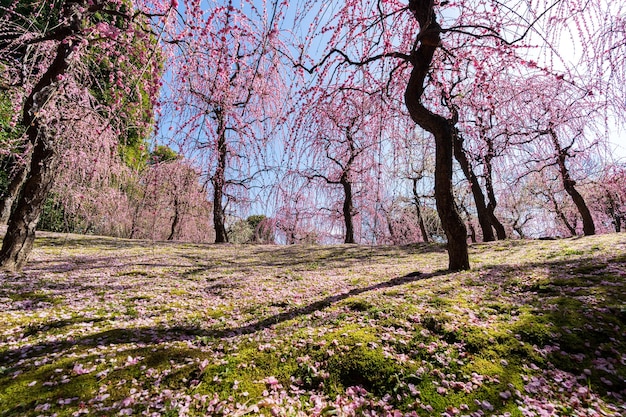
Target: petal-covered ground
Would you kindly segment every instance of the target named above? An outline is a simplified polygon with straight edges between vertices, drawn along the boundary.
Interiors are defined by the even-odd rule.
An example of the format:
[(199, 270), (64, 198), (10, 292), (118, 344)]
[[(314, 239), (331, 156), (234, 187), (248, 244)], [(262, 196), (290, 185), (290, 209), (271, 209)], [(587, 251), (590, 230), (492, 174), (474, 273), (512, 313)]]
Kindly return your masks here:
[(227, 415), (304, 416), (626, 416), (626, 234), (548, 241), (509, 241), (471, 246), (472, 271), (457, 273), (442, 272), (448, 261), (441, 247), (424, 245), (401, 247), (333, 246), (222, 246), (122, 240), (110, 238), (40, 233), (28, 266), (19, 274), (0, 273), (0, 416), (78, 416), (82, 415), (209, 416)]

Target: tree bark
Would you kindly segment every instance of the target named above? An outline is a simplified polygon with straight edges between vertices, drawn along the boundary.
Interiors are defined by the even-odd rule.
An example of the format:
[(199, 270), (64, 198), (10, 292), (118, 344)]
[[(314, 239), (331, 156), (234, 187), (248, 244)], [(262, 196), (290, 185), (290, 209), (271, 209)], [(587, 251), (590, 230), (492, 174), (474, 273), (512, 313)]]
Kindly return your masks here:
[(567, 150), (562, 148), (559, 142), (555, 131), (551, 128), (549, 132), (552, 138), (553, 144), (557, 153), (557, 161), (563, 184), (565, 191), (569, 194), (582, 218), (583, 224), (583, 233), (587, 236), (595, 234), (595, 225), (590, 211), (584, 199), (575, 187), (576, 182), (572, 179), (566, 166)]
[[(15, 209), (9, 217), (7, 229), (0, 252), (0, 265), (4, 270), (17, 271), (21, 270), (31, 251), (35, 236), (35, 230), (41, 214), (45, 200), (53, 184), (58, 163), (58, 157), (53, 144), (54, 138), (48, 136), (55, 133), (46, 132), (46, 127), (41, 124), (38, 114), (53, 92), (54, 82), (67, 71), (73, 47), (71, 41), (64, 41), (59, 43), (54, 60), (33, 88), (23, 105), (21, 122), (26, 128), (26, 136), (33, 147), (29, 170), (21, 193), (16, 203)], [(80, 28), (71, 28), (76, 31)]]
[(177, 197), (175, 196), (173, 201), (174, 205), (174, 214), (171, 225), (170, 233), (167, 239), (169, 241), (170, 241), (174, 240), (175, 234), (176, 236), (177, 227), (180, 221), (180, 203)]
[(418, 222), (424, 243), (429, 243), (430, 239), (425, 225), (423, 216), (421, 211), (420, 200), (419, 195), (417, 191), (417, 185), (418, 179), (413, 177), (413, 196), (416, 209), (416, 215), (418, 219)]
[(474, 172), (463, 148), (463, 139), (457, 131), (455, 136), (454, 145), (454, 154), (466, 178), (470, 183), (471, 189), (475, 204), (484, 242), (495, 241), (495, 236), (492, 228), (491, 219), (485, 201), (485, 197), (477, 177)]
[(351, 184), (344, 172), (340, 181), (343, 187), (344, 192), (343, 213), (346, 231), (344, 243), (348, 244), (355, 243), (354, 236), (353, 213), (353, 209), (352, 188)]
[(28, 172), (28, 166), (19, 166), (13, 177), (12, 177), (4, 196), (0, 202), (0, 224), (6, 225), (10, 216), (12, 208), (26, 179)]
[(212, 183), (214, 188), (213, 201), (213, 220), (216, 236), (215, 243), (228, 243), (228, 236), (225, 227), (225, 217), (223, 203), (223, 197), (225, 181), (225, 173), (227, 162), (226, 129), (224, 120), (222, 115), (218, 110), (217, 114), (218, 124), (218, 141), (217, 145), (218, 161), (216, 171), (212, 179)]
[(552, 194), (549, 197), (552, 203), (558, 218), (560, 218), (564, 225), (568, 230), (571, 236), (576, 236), (576, 227), (570, 224), (570, 223), (567, 218), (563, 212), (559, 207), (558, 203)]
[(0, 264), (5, 269), (11, 271), (18, 271), (22, 269), (31, 251), (35, 237), (35, 230), (42, 211), (44, 203), (52, 187), (58, 162), (58, 156), (53, 148), (44, 140), (38, 140), (33, 151), (31, 162), (30, 173), (24, 185), (21, 196), (17, 201), (15, 209), (9, 219), (7, 230), (0, 253)]
[(487, 211), (492, 225), (495, 230), (498, 240), (504, 240), (507, 238), (506, 231), (504, 227), (495, 214), (495, 210), (497, 206), (497, 201), (493, 186), (493, 167), (491, 162), (494, 157), (493, 143), (490, 139), (486, 139), (488, 150), (484, 158), (485, 162), (485, 189), (486, 187), (488, 201), (487, 206)]
[(412, 119), (425, 130), (433, 134), (435, 141), (435, 195), (437, 210), (446, 236), (450, 271), (470, 269), (467, 239), (467, 230), (458, 212), (452, 189), (453, 155), (453, 148), (455, 131), (452, 121), (431, 112), (422, 105), (421, 100), (424, 90), (424, 82), (430, 68), (434, 54), (440, 43), (441, 26), (437, 23), (433, 8), (433, 2), (429, 0), (410, 0), (409, 7), (420, 24), (420, 43), (418, 48), (411, 53), (410, 61), (413, 67), (405, 93), (405, 103)]

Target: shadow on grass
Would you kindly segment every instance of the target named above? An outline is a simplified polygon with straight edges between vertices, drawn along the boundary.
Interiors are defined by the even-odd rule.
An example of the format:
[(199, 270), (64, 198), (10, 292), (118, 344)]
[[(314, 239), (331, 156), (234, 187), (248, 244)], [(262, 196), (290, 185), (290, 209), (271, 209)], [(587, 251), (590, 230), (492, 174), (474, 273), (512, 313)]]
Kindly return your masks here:
[[(53, 353), (57, 353), (77, 345), (91, 347), (102, 345), (129, 343), (157, 343), (171, 341), (178, 341), (193, 340), (198, 337), (206, 337), (214, 339), (252, 334), (277, 324), (322, 310), (350, 297), (371, 291), (398, 286), (447, 274), (445, 271), (426, 274), (413, 273), (366, 287), (355, 288), (344, 293), (333, 295), (301, 307), (293, 308), (277, 314), (243, 326), (214, 330), (208, 330), (196, 327), (178, 327), (166, 328), (144, 327), (128, 329), (113, 329), (91, 335), (70, 340), (63, 340), (30, 345), (20, 348), (0, 351), (0, 363), (4, 363), (8, 366), (14, 366), (17, 361), (26, 358), (31, 358)], [(59, 323), (60, 328), (71, 323)]]
[[(492, 337), (479, 326), (460, 329), (451, 342), (463, 343), (472, 355), (481, 356), (488, 364), (500, 358), (536, 363), (543, 369), (566, 371), (579, 378), (595, 391), (607, 396), (611, 393), (626, 394), (626, 367), (623, 354), (626, 350), (624, 314), (622, 310), (626, 305), (623, 273), (626, 269), (626, 258), (622, 256), (600, 261), (591, 256), (576, 259), (528, 263), (523, 265), (488, 267), (458, 274), (459, 284), (480, 274), (470, 285), (483, 288), (480, 310), (489, 309), (501, 324), (524, 308), (527, 312), (522, 320), (513, 319), (501, 336)], [(191, 326), (164, 328), (157, 327), (117, 328), (74, 339), (40, 343), (26, 347), (0, 351), (0, 364), (8, 368), (2, 378), (18, 370), (21, 359), (36, 358), (53, 353), (57, 356), (78, 346), (85, 348), (132, 343), (150, 344), (171, 341), (197, 341), (198, 337), (207, 338), (211, 341), (241, 335), (251, 335), (278, 324), (326, 309), (348, 298), (372, 291), (390, 288), (448, 275), (447, 271), (427, 274), (416, 273), (393, 278), (381, 283), (355, 288), (344, 293), (338, 293), (300, 307), (289, 308), (281, 312), (241, 326), (214, 330)], [(142, 353), (148, 363), (167, 364), (168, 352), (151, 350), (149, 345)], [(445, 339), (448, 331), (440, 322), (423, 320), (422, 325)], [(536, 268), (546, 272), (538, 280), (534, 278)], [(499, 399), (498, 392), (494, 392), (492, 403)], [(75, 323), (59, 323), (59, 328)], [(520, 347), (520, 342), (526, 343), (526, 347)]]
[[(473, 333), (464, 329), (465, 337), (464, 342), (475, 350), (492, 351), (500, 349), (500, 353), (509, 354), (513, 351), (526, 352), (543, 368), (568, 372), (603, 395), (626, 397), (626, 337), (626, 256), (618, 255), (608, 259), (599, 259), (592, 256), (570, 260), (530, 263), (521, 266), (507, 266), (484, 268), (481, 281), (471, 284), (484, 287), (484, 300), (492, 300), (484, 306), (504, 322), (508, 316), (512, 322), (505, 327), (515, 338), (506, 337), (494, 345), (493, 341), (479, 329)], [(549, 272), (540, 278), (535, 278), (537, 269), (542, 270), (547, 268)], [(527, 344), (520, 347), (518, 341)], [(508, 346), (496, 346), (500, 342)], [(468, 333), (472, 338), (471, 342), (467, 337)], [(524, 309), (526, 314), (519, 316)]]
[[(334, 267), (348, 266), (366, 261), (370, 262), (391, 257), (404, 258), (419, 254), (433, 253), (446, 254), (444, 245), (422, 243), (400, 246), (328, 245), (294, 245), (290, 246), (268, 245), (223, 245), (161, 241), (135, 240), (95, 236), (68, 235), (40, 233), (36, 240), (37, 247), (44, 248), (62, 247), (70, 251), (87, 247), (101, 252), (91, 255), (72, 256), (70, 261), (60, 263), (52, 261), (32, 261), (27, 264), (25, 271), (61, 272), (104, 269), (114, 265), (118, 268), (168, 268), (179, 271), (183, 277), (190, 277), (214, 269), (217, 263), (221, 267), (235, 266), (239, 269), (265, 267), (309, 268), (318, 263), (332, 263)], [(110, 251), (119, 251), (127, 249), (152, 249), (160, 252), (147, 262), (141, 253), (121, 256), (110, 256)], [(167, 254), (170, 248), (175, 255), (190, 262), (190, 265), (167, 261)], [(202, 252), (195, 255), (194, 251)]]

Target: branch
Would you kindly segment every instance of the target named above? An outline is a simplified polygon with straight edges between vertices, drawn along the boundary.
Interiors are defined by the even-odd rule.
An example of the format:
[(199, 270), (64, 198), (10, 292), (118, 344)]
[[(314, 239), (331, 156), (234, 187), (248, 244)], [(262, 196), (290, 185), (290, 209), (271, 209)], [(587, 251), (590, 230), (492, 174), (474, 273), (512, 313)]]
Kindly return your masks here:
[(401, 59), (405, 61), (410, 61), (410, 55), (399, 52), (388, 52), (372, 56), (362, 61), (357, 61), (353, 60), (344, 52), (338, 49), (334, 48), (329, 51), (329, 52), (323, 59), (312, 67), (308, 68), (301, 63), (294, 64), (294, 68), (301, 68), (311, 74), (326, 63), (332, 55), (337, 54), (344, 58), (343, 64), (345, 63), (356, 66), (364, 66), (370, 63), (386, 58), (394, 58)]

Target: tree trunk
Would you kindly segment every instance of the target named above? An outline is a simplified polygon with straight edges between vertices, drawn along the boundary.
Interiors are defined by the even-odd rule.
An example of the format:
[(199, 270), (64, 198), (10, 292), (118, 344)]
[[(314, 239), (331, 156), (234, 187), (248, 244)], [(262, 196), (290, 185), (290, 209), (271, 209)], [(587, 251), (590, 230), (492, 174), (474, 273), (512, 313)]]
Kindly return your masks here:
[(416, 213), (418, 220), (419, 225), (423, 240), (425, 243), (429, 243), (430, 239), (426, 228), (421, 210), (420, 203), (420, 199), (417, 190), (417, 185), (418, 179), (413, 177), (413, 196), (416, 209)]
[[(47, 137), (54, 134), (45, 131), (46, 126), (41, 125), (38, 115), (50, 97), (54, 93), (52, 85), (68, 68), (73, 47), (72, 42), (59, 42), (54, 60), (33, 88), (23, 105), (21, 122), (26, 128), (26, 135), (33, 148), (29, 171), (14, 210), (9, 217), (7, 229), (0, 252), (0, 266), (6, 270), (15, 271), (21, 270), (31, 251), (35, 236), (35, 230), (47, 196), (53, 184), (55, 173), (58, 163), (58, 157), (52, 143), (54, 138)], [(80, 28), (72, 28), (75, 32)]]
[(225, 217), (223, 203), (223, 196), (225, 181), (225, 173), (227, 161), (226, 130), (225, 123), (221, 112), (217, 112), (218, 128), (218, 144), (217, 142), (218, 162), (216, 171), (212, 179), (214, 189), (213, 202), (213, 220), (216, 236), (215, 243), (228, 243), (228, 238), (225, 226)]
[(353, 214), (353, 210), (352, 189), (351, 184), (345, 176), (344, 174), (340, 181), (343, 187), (344, 191), (343, 214), (345, 225), (346, 231), (344, 243), (348, 244), (355, 243), (354, 236)]
[(567, 150), (562, 148), (559, 142), (555, 131), (551, 128), (549, 132), (552, 138), (553, 144), (557, 153), (557, 161), (563, 184), (565, 191), (569, 194), (582, 218), (583, 224), (583, 233), (587, 236), (595, 234), (595, 225), (590, 211), (584, 199), (575, 187), (576, 182), (572, 179), (566, 166)]
[(7, 230), (0, 253), (0, 265), (5, 269), (11, 271), (18, 271), (22, 269), (32, 249), (35, 236), (35, 230), (45, 202), (53, 183), (58, 162), (58, 156), (52, 147), (44, 140), (38, 140), (33, 151), (30, 170), (29, 174), (15, 208), (9, 219)]
[(488, 201), (487, 206), (487, 211), (492, 225), (495, 230), (498, 240), (504, 240), (507, 238), (506, 231), (504, 227), (495, 214), (495, 210), (497, 206), (497, 201), (493, 186), (493, 170), (491, 161), (494, 157), (493, 143), (490, 139), (486, 139), (488, 147), (488, 151), (484, 158), (485, 162), (485, 189), (486, 187)]
[(405, 93), (405, 103), (412, 119), (419, 125), (434, 136), (436, 157), (435, 166), (435, 196), (438, 213), (447, 238), (447, 245), (449, 260), (449, 269), (453, 271), (470, 269), (467, 239), (467, 230), (458, 212), (452, 189), (454, 129), (452, 121), (431, 112), (422, 105), (421, 100), (424, 90), (424, 82), (429, 70), (434, 54), (440, 43), (441, 28), (437, 21), (433, 9), (433, 2), (424, 0), (411, 0), (409, 6), (420, 26), (420, 47), (411, 53), (410, 60), (413, 67)]
[(525, 235), (523, 231), (522, 227), (516, 224), (515, 223), (512, 227), (515, 232), (519, 234), (520, 239), (525, 239)]
[(580, 214), (582, 218), (583, 224), (583, 231), (584, 235), (589, 236), (595, 234), (595, 225), (590, 211), (584, 199), (574, 186), (575, 182), (569, 178), (568, 180), (564, 180), (565, 190), (570, 195)]
[(180, 221), (180, 205), (179, 201), (177, 197), (174, 197), (174, 215), (172, 220), (170, 233), (167, 239), (169, 241), (175, 240), (174, 239), (176, 233), (177, 227)]
[(459, 163), (466, 178), (470, 183), (472, 193), (476, 207), (478, 219), (481, 229), (484, 242), (494, 241), (495, 239), (490, 218), (485, 201), (485, 198), (478, 180), (472, 168), (465, 152), (462, 147), (463, 139), (457, 131), (456, 133), (454, 143), (454, 154), (456, 159)]
[(464, 204), (461, 203), (460, 206), (461, 211), (465, 214), (466, 218), (466, 223), (468, 231), (468, 237), (472, 243), (477, 243), (476, 232), (476, 230), (471, 220), (471, 216), (467, 208)]
[(560, 208), (557, 201), (556, 200), (552, 194), (548, 197), (550, 198), (556, 213), (563, 223), (568, 230), (571, 236), (576, 236), (576, 227), (572, 226), (563, 212)]
[(12, 177), (4, 196), (0, 202), (0, 224), (7, 224), (14, 203), (26, 179), (28, 172), (28, 166), (19, 166), (13, 177)]
[(476, 231), (471, 221), (468, 221), (468, 223), (467, 227), (469, 230), (469, 235), (470, 240), (472, 243), (476, 243), (477, 241), (476, 235)]

